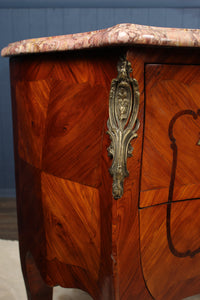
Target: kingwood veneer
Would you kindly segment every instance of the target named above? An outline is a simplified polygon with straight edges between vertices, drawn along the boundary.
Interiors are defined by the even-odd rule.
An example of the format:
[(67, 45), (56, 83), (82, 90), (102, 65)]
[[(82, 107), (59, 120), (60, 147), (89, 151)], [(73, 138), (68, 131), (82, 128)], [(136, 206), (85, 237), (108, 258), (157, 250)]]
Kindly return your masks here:
[[(200, 143), (200, 57), (199, 52), (200, 34), (198, 30), (180, 30), (153, 28), (124, 24), (111, 29), (90, 33), (18, 42), (10, 45), (2, 51), (2, 55), (11, 56), (10, 65), (13, 113), (19, 238), (22, 269), (27, 289), (28, 299), (52, 299), (52, 287), (58, 285), (86, 290), (96, 300), (115, 300), (179, 300), (195, 294), (200, 294)], [(137, 80), (140, 94), (138, 118), (140, 126), (135, 137), (131, 142), (133, 149), (132, 157), (128, 157), (127, 164), (129, 175), (122, 184), (123, 194), (113, 198), (112, 184), (114, 179), (108, 171), (114, 160), (107, 153), (114, 151), (110, 145), (111, 141), (107, 131), (112, 131), (107, 123), (109, 116), (109, 96), (112, 80), (118, 76), (117, 65), (123, 56), (131, 63), (133, 70), (130, 76)], [(134, 122), (134, 131), (138, 126), (138, 122)], [(116, 182), (119, 189), (118, 172)], [(133, 103), (138, 95), (134, 94)]]

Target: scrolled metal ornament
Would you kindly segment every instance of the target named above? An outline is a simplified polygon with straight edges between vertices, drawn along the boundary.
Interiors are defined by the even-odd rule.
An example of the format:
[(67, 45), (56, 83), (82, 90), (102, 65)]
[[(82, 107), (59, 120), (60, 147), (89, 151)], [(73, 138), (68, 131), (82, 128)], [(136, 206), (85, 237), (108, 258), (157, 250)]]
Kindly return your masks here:
[(124, 58), (122, 58), (119, 62), (117, 67), (118, 71), (118, 77), (112, 80), (109, 98), (109, 118), (107, 122), (108, 132), (106, 132), (110, 135), (111, 143), (108, 149), (108, 155), (113, 158), (113, 161), (109, 171), (113, 178), (113, 184), (112, 188), (113, 194), (114, 199), (118, 199), (122, 197), (123, 193), (124, 178), (129, 175), (127, 168), (127, 157), (131, 157), (133, 149), (130, 143), (132, 139), (137, 137), (137, 131), (140, 124), (137, 118), (139, 106), (139, 95), (138, 83), (136, 79), (130, 77), (130, 73), (132, 72), (131, 63)]

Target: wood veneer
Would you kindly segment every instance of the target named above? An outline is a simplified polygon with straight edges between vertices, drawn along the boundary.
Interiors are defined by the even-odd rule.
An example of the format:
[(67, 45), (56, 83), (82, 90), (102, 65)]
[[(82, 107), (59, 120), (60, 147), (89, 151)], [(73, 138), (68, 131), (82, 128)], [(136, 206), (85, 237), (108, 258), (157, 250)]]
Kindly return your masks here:
[[(171, 249), (167, 227), (171, 229), (170, 236), (173, 243), (180, 253), (190, 249), (195, 251), (200, 246), (199, 239), (200, 226), (198, 220), (199, 200), (184, 201), (190, 199), (199, 198), (199, 173), (198, 166), (199, 150), (186, 143), (193, 156), (183, 154), (173, 189), (173, 199), (169, 202), (170, 175), (172, 155), (168, 133), (169, 124), (178, 111), (186, 109), (197, 112), (199, 105), (200, 73), (199, 69), (200, 59), (196, 49), (179, 49), (144, 47), (115, 47), (62, 53), (21, 56), (10, 59), (15, 151), (17, 199), (20, 249), (22, 267), (29, 299), (51, 299), (52, 287), (56, 285), (80, 288), (86, 291), (95, 299), (103, 299), (146, 300), (150, 299), (177, 300), (200, 292), (198, 284), (200, 277), (199, 267), (200, 253), (186, 257), (177, 257)], [(134, 78), (138, 81), (140, 93), (140, 105), (139, 114), (140, 126), (137, 139), (132, 142), (133, 156), (126, 161), (130, 176), (124, 180), (124, 196), (117, 201), (112, 198), (112, 178), (108, 171), (111, 161), (106, 152), (110, 142), (107, 132), (108, 106), (109, 93), (111, 80), (117, 76), (117, 63), (120, 56), (125, 53), (132, 65)], [(195, 132), (199, 130), (195, 120), (191, 122), (191, 116), (183, 116), (184, 120), (176, 129), (179, 137), (183, 132), (182, 125), (188, 125), (184, 133), (189, 142), (195, 138)], [(164, 177), (156, 173), (163, 168), (168, 176)], [(163, 142), (160, 158), (157, 154)], [(194, 168), (194, 174), (190, 173), (190, 167)], [(164, 153), (169, 163), (165, 164)], [(150, 152), (151, 147), (156, 150)]]
[[(168, 201), (168, 188), (171, 176), (174, 176), (174, 186), (173, 201), (182, 199), (199, 198), (200, 196), (199, 184), (200, 178), (199, 166), (200, 156), (200, 150), (197, 144), (200, 137), (200, 120), (198, 117), (200, 85), (200, 70), (199, 66), (176, 65), (146, 65), (146, 93), (145, 130), (143, 152), (143, 159), (141, 183), (141, 194), (140, 203), (141, 207), (157, 204)], [(173, 142), (176, 147), (176, 162), (173, 162)], [(174, 163), (176, 164), (176, 174), (171, 174)]]

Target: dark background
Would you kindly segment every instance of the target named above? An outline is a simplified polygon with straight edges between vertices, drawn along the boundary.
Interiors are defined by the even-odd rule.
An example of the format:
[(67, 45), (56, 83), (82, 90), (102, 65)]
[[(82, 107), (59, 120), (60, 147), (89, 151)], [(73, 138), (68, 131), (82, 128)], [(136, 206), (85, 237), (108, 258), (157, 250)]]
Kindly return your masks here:
[[(120, 0), (58, 0), (0, 0), (0, 48), (6, 47), (8, 43), (23, 39), (46, 36), (58, 35), (88, 31), (109, 27), (121, 23), (131, 23), (169, 27), (192, 28), (200, 28), (200, 0), (148, 0)], [(11, 111), (10, 91), (9, 80), (9, 58), (0, 58), (0, 197), (15, 197), (15, 191), (13, 149)]]

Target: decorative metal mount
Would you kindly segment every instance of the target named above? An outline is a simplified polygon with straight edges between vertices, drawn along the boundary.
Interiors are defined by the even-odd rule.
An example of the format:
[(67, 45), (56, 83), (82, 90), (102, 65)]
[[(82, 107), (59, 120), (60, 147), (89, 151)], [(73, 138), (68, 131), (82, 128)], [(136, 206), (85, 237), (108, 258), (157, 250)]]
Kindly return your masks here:
[(112, 80), (110, 93), (109, 98), (109, 118), (107, 122), (108, 130), (108, 134), (110, 135), (111, 143), (108, 149), (108, 155), (113, 158), (112, 167), (108, 170), (113, 177), (113, 195), (114, 199), (118, 199), (122, 197), (123, 193), (123, 188), (124, 178), (129, 175), (127, 168), (127, 157), (131, 157), (133, 149), (130, 143), (132, 139), (137, 137), (137, 131), (140, 124), (137, 118), (139, 106), (139, 95), (138, 83), (136, 79), (130, 78), (129, 72), (130, 74), (132, 72), (131, 63), (122, 57), (117, 66), (118, 72), (118, 77)]

